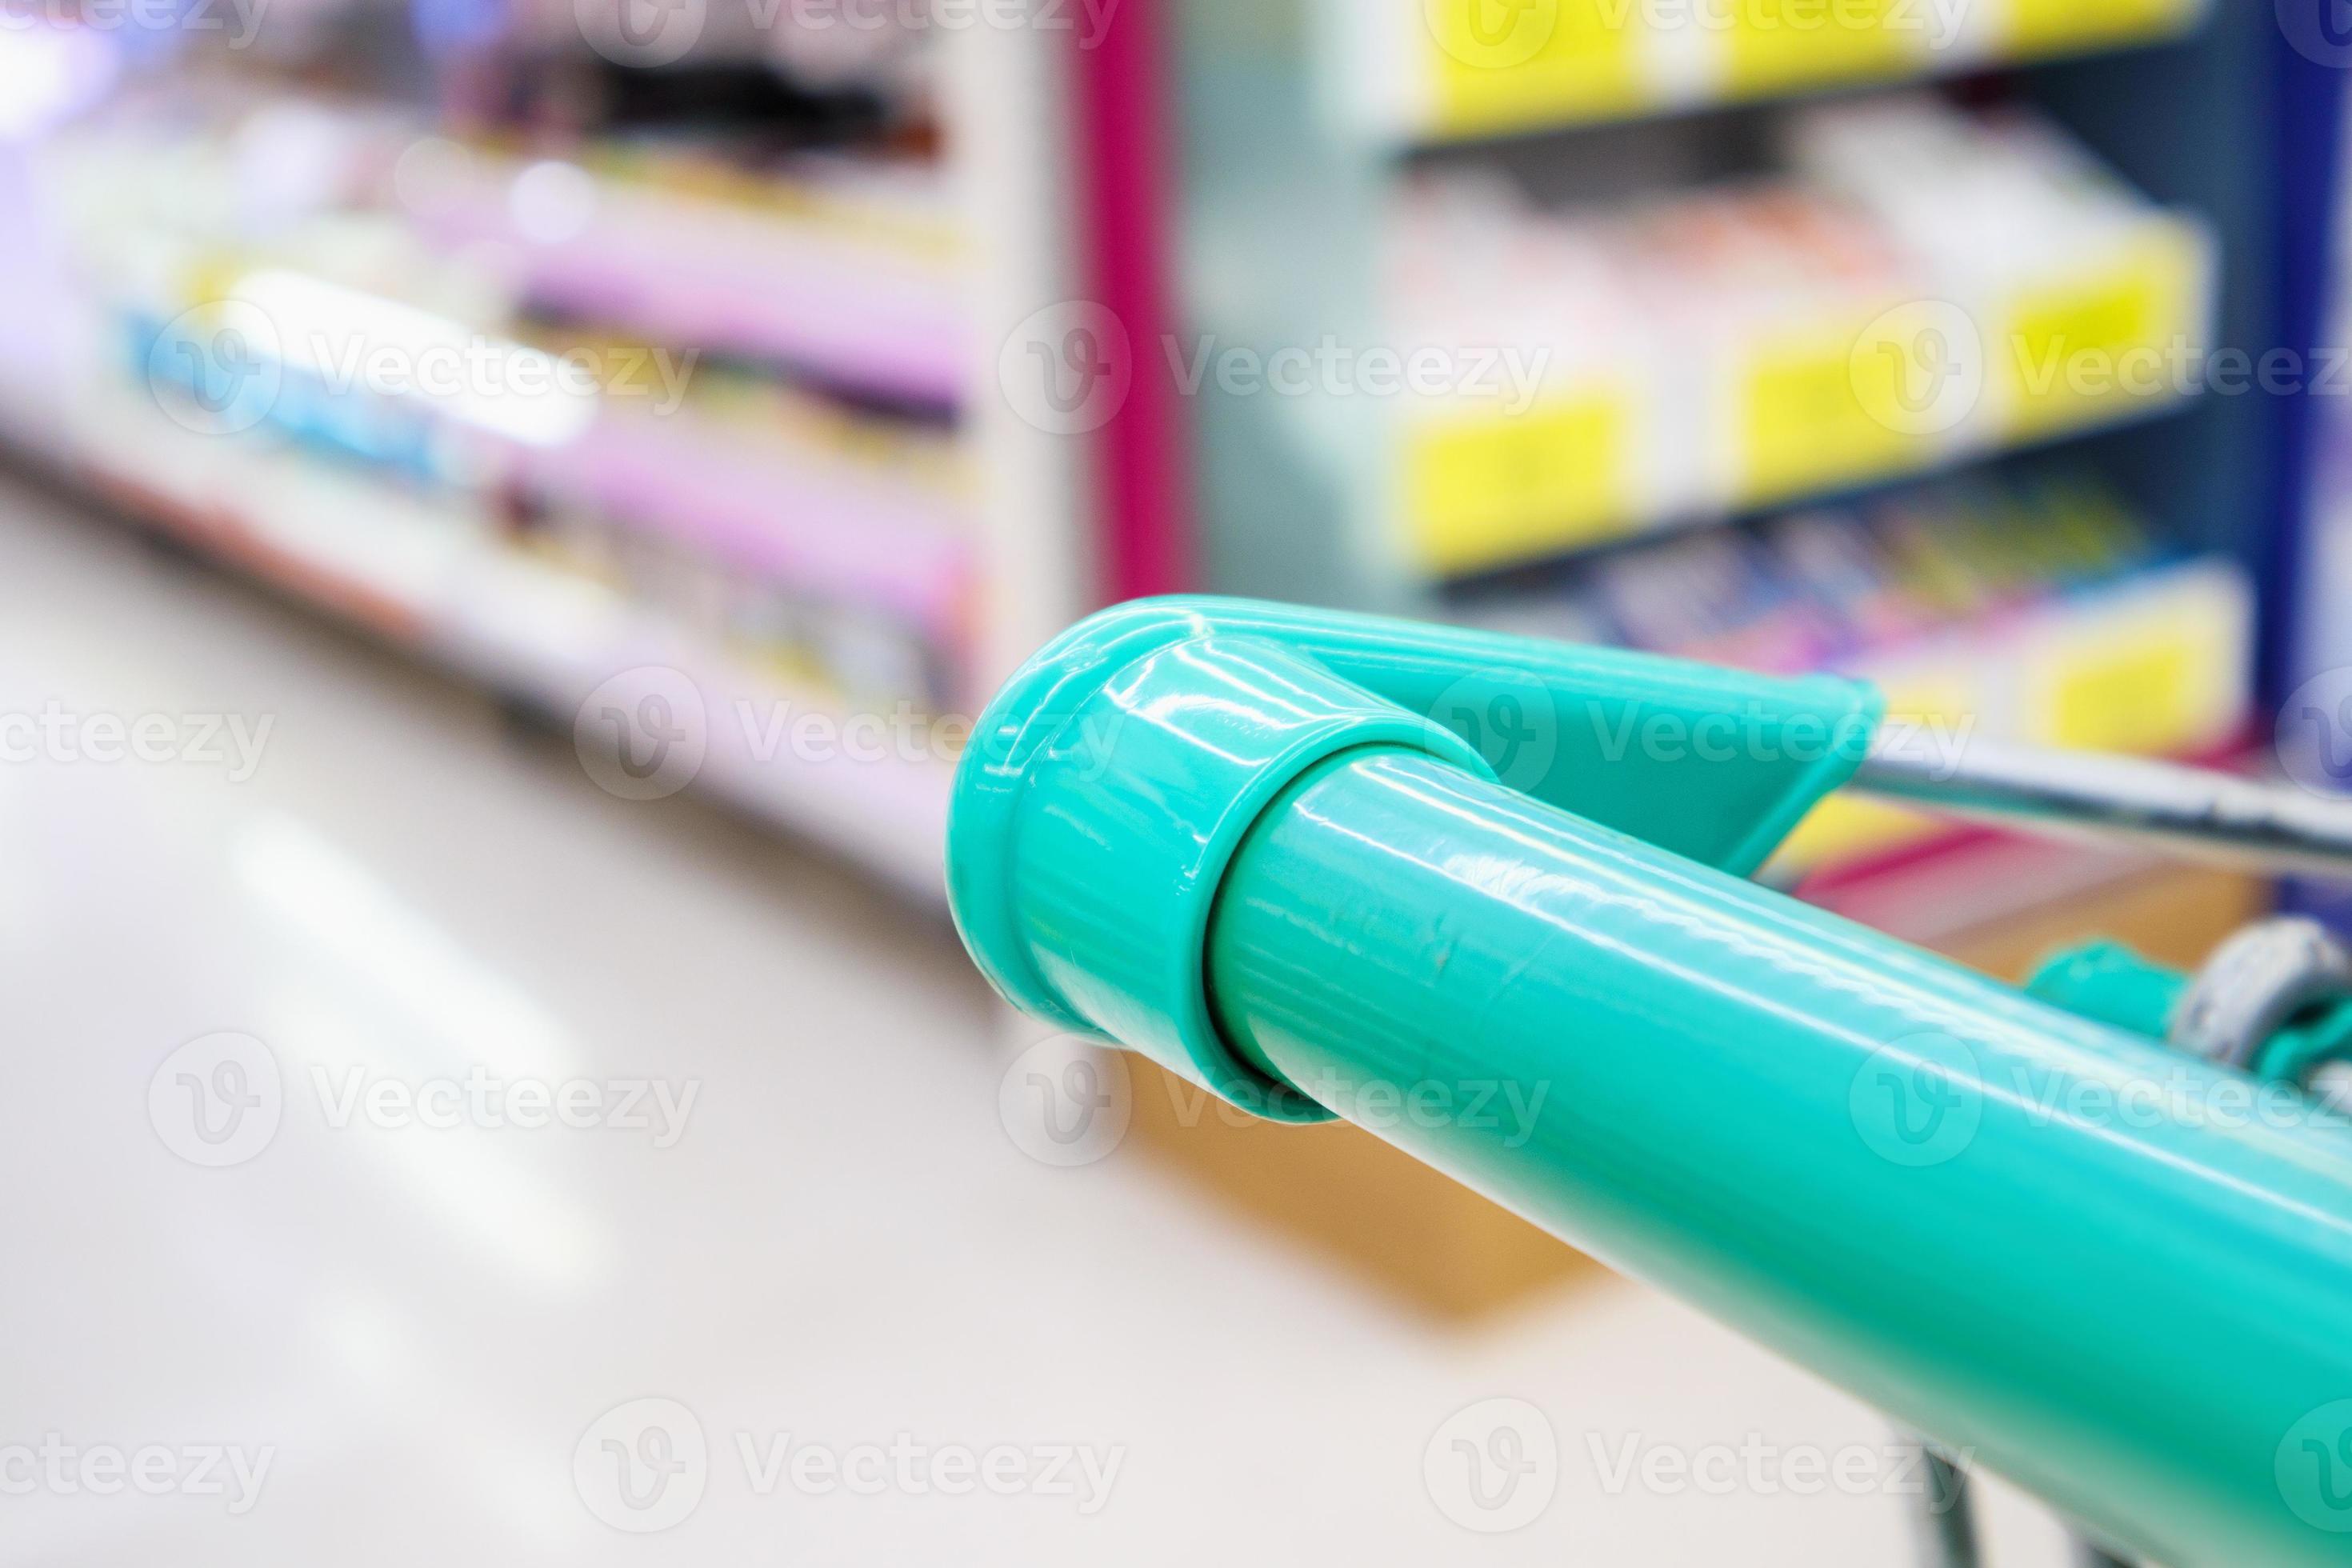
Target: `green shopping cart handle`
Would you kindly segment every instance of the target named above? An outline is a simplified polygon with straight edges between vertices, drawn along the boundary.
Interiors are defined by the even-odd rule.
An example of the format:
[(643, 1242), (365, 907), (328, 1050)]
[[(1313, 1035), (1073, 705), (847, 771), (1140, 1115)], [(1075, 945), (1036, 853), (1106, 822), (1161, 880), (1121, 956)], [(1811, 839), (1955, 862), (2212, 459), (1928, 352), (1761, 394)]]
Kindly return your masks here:
[(965, 941), (999, 991), (1034, 1016), (1139, 1050), (1262, 1115), (1295, 1121), (1344, 1115), (1629, 1273), (1654, 1282), (2036, 1492), (2113, 1542), (2179, 1568), (2341, 1563), (2352, 1558), (2352, 1131), (2323, 1114), (2235, 1115), (2252, 1081), (2040, 1002), (1742, 879), (1811, 808), (1859, 767), (1883, 710), (1870, 688), (1840, 680), (1771, 680), (1638, 656), (1246, 604), (1178, 600), (1123, 607), (1084, 624), (1036, 657), (990, 708), (960, 774), (949, 842), (950, 893)]

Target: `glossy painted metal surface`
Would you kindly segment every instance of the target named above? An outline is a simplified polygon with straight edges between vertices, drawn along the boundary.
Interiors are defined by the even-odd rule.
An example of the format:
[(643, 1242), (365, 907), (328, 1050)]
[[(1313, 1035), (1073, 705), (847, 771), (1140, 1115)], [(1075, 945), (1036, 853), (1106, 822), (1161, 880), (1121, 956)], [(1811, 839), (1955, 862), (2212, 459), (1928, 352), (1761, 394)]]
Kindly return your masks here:
[(1404, 745), (1735, 872), (1754, 869), (1812, 807), (1860, 765), (1884, 706), (1873, 689), (1840, 679), (1773, 679), (1651, 657), (1243, 601), (1170, 598), (1128, 605), (1085, 621), (1036, 655), (992, 701), (959, 770), (947, 851), (950, 900), (960, 930), (983, 973), (1015, 1006), (1062, 1027), (1112, 1037), (1258, 1115), (1289, 1122), (1328, 1120), (1328, 1111), (1233, 1056), (1211, 1024), (1200, 981), (1209, 912), (1233, 848), (1275, 795), (1323, 758), (1365, 745)]
[(2108, 1537), (2179, 1568), (2343, 1563), (2352, 1542), (2329, 1415), (2352, 1390), (2352, 1136), (2329, 1118), (2231, 1119), (2248, 1080), (2169, 1054), (2157, 1043), (2066, 1015), (1858, 927), (1420, 756), (1361, 753), (1325, 763), (1268, 812), (1233, 859), (1209, 936), (1209, 993), (1228, 1039), (1263, 1068), (1634, 1275), (1660, 1285), (2034, 1491)]
[(1868, 684), (1829, 677), (1773, 678), (1636, 653), (1245, 600), (1194, 597), (1138, 601), (1093, 616), (1041, 650), (1008, 683), (982, 716), (960, 784), (959, 817), (992, 820), (990, 796), (1013, 786), (1043, 745), (1069, 726), (1087, 697), (1118, 669), (1157, 648), (1203, 636), (1243, 637), (1276, 643), (1393, 706), (1442, 723), (1473, 744), (1510, 787), (1687, 856), (1742, 874), (1755, 870), (1822, 798), (1847, 783), (1869, 754), (1885, 705)]
[(961, 773), (949, 847), (951, 899), (968, 945), (1003, 994), (1037, 1016), (1144, 1050), (1243, 1104), (1291, 1121), (1340, 1114), (1873, 1402), (1940, 1448), (1991, 1465), (2106, 1538), (2180, 1568), (2345, 1562), (2352, 1517), (2352, 1130), (2305, 1098), (2168, 1051), (2148, 1027), (2160, 977), (2105, 973), (2095, 1020), (2071, 1015), (1741, 879), (1818, 799), (1853, 775), (1883, 710), (1875, 693), (1842, 682), (1777, 682), (1598, 651), (1222, 601), (1162, 601), (1107, 613), (1046, 648), (998, 698)]
[(2029, 992), (2055, 1006), (2158, 1041), (2166, 1038), (2171, 1019), (2189, 986), (2187, 975), (2151, 962), (2120, 943), (2101, 941), (2053, 956), (2028, 982)]
[[(2323, 1063), (2339, 1059), (2352, 1016), (2352, 988), (2346, 984), (2344, 952), (2333, 937), (2305, 921), (2273, 920), (2251, 926), (2222, 945), (2193, 980), (2145, 960), (2118, 943), (2098, 943), (2060, 955), (2045, 965), (2029, 986), (2034, 995), (2155, 1039), (2200, 1059), (2256, 1070), (2273, 1081), (2304, 1086)], [(2076, 1534), (2071, 1545), (2077, 1568), (2130, 1568), (2099, 1543)], [(2352, 1102), (2309, 1084), (2338, 1110), (2352, 1111)], [(2263, 961), (2250, 976), (2242, 966), (2249, 952)], [(2212, 1028), (2217, 1018), (2233, 1019), (2219, 1038)]]

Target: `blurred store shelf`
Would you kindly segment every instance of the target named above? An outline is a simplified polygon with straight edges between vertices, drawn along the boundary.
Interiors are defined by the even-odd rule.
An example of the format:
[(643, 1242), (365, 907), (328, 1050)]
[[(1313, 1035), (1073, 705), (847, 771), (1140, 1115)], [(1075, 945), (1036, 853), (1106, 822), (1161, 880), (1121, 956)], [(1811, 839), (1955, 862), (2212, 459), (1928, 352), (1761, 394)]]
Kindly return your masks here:
[(545, 504), (582, 506), (624, 528), (656, 532), (755, 575), (793, 583), (813, 595), (844, 599), (886, 610), (940, 647), (955, 647), (965, 633), (975, 571), (972, 508), (950, 472), (927, 477), (914, 454), (858, 458), (688, 409), (663, 415), (625, 405), (607, 406), (583, 438), (562, 448), (520, 451), (520, 479)]
[[(0, 34), (0, 73), (97, 82), (0, 149), (0, 214), (26, 237), (5, 266), (23, 309), (0, 310), (0, 437), (145, 520), (568, 728), (594, 693), (616, 714), (683, 692), (707, 720), (695, 783), (849, 855), (934, 905), (957, 724), (1013, 659), (1092, 605), (1072, 451), (970, 395), (984, 337), (1068, 294), (1069, 255), (1049, 218), (1066, 136), (1043, 109), (1051, 38), (1025, 31), (940, 34), (903, 15), (838, 38), (793, 16), (749, 55), (716, 36), (675, 70), (631, 70), (601, 49), (591, 8), (521, 7), (488, 32), (395, 6), (435, 56), (421, 72), (359, 40), (361, 13), (331, 0), (272, 30), (268, 48), (150, 58), (67, 18)], [(612, 694), (653, 669), (671, 689)], [(96, 77), (64, 40), (104, 56)]]
[[(613, 701), (635, 701), (647, 676), (681, 678), (700, 700), (703, 755), (696, 781), (777, 825), (839, 847), (927, 902), (944, 899), (940, 877), (951, 757), (930, 742), (928, 723), (899, 724), (886, 745), (850, 742), (860, 710), (835, 693), (796, 687), (599, 583), (500, 544), (494, 531), (439, 500), (405, 495), (361, 474), (321, 466), (299, 451), (261, 449), (180, 428), (151, 405), (126, 395), (107, 404), (106, 439), (78, 455), (79, 477), (135, 515), (193, 546), (360, 625), (400, 648), (470, 678), (571, 729), (590, 698), (616, 681)], [(789, 751), (795, 724), (823, 731), (823, 743)]]
[(1895, 82), (2170, 39), (2192, 30), (2207, 11), (2207, 0), (2005, 0), (1955, 5), (1916, 0), (1549, 0), (1517, 6), (1473, 0), (1322, 0), (1317, 30), (1331, 113), (1360, 133), (1400, 145), (1527, 132), (1842, 87)]
[(442, 246), (494, 246), (520, 259), (520, 289), (529, 305), (684, 350), (789, 364), (831, 384), (922, 406), (950, 408), (961, 400), (972, 348), (959, 236), (948, 215), (949, 195), (934, 172), (835, 161), (762, 181), (698, 182), (656, 163), (624, 176), (478, 153), (451, 142), (446, 156), (425, 155), (402, 193), (423, 231)]
[(1410, 566), (1437, 576), (1460, 575), (2011, 452), (2179, 409), (2200, 390), (2194, 376), (2214, 331), (2216, 248), (2204, 225), (2133, 193), (2053, 123), (2026, 116), (1976, 119), (1917, 98), (1812, 110), (1787, 126), (1785, 174), (1592, 214), (1549, 215), (1476, 176), (1411, 189), (1395, 219), (1399, 250), (1391, 287), (1402, 338), (1467, 363), (1507, 343), (1540, 371), (1539, 388), (1480, 384), (1477, 396), (1412, 397), (1401, 420), (1397, 486)]

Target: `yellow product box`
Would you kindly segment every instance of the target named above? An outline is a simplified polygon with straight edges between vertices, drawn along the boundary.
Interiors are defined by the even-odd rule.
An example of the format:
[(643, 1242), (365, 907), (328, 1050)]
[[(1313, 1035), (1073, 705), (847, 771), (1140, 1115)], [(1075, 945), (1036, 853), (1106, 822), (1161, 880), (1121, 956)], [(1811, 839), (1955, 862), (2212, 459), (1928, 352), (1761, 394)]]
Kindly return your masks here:
[(2007, 54), (2026, 56), (2158, 39), (2184, 32), (2201, 18), (2206, 9), (2205, 0), (2011, 0), (2003, 46)]
[(2210, 241), (2200, 227), (2168, 216), (2064, 269), (2032, 279), (2011, 289), (1991, 319), (1987, 353), (2002, 391), (2010, 435), (2020, 440), (2049, 436), (2116, 417), (2178, 397), (2197, 385), (2196, 369), (2209, 337), (2212, 268)]
[(1648, 11), (1643, 0), (1413, 0), (1428, 38), (1426, 56), (1433, 77), (1436, 129), (1444, 134), (1466, 135), (1621, 116), (1652, 106), (1657, 99), (1647, 64)]
[(1750, 343), (1741, 360), (1736, 384), (1737, 493), (1741, 504), (1759, 505), (1924, 467), (1934, 456), (1933, 444), (1906, 414), (1920, 351), (1915, 343), (1874, 342), (1870, 321), (1840, 319), (1775, 330)]
[(2253, 638), (2252, 598), (2241, 574), (2227, 564), (2202, 563), (2172, 570), (2117, 593), (2093, 612), (2068, 618), (2059, 634), (2036, 642), (2024, 680), (2027, 736), (2037, 742), (2072, 749), (2152, 755), (2191, 754), (2228, 742), (2244, 716)]
[(1624, 387), (1604, 384), (1540, 401), (1523, 412), (1435, 410), (1408, 420), (1401, 446), (1409, 552), (1414, 566), (1436, 575), (1459, 575), (1578, 548), (1631, 531), (1636, 519), (1633, 471), (1635, 403)]
[(1726, 66), (1727, 96), (1751, 97), (1856, 80), (1899, 77), (1927, 68), (1931, 63), (1926, 0), (1695, 0), (1699, 5), (1724, 8), (1728, 22)]

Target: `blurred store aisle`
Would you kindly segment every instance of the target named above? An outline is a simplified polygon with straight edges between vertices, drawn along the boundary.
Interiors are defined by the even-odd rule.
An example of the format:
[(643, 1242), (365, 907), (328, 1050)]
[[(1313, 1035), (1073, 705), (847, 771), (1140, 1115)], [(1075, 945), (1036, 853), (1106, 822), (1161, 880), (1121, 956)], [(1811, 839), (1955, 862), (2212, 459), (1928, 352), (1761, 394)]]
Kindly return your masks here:
[[(30, 1564), (800, 1563), (1888, 1563), (1902, 1551), (1900, 1506), (1836, 1479), (1839, 1456), (1884, 1442), (1870, 1414), (1640, 1290), (1593, 1287), (1474, 1334), (1431, 1329), (1221, 1215), (1146, 1163), (1055, 1171), (1024, 1156), (998, 1118), (1007, 1042), (945, 929), (695, 800), (632, 805), (595, 791), (562, 746), (515, 742), (481, 701), (237, 584), (155, 556), (125, 533), (0, 480), (0, 977), (10, 1003), (0, 1405), (0, 1563)], [(1514, 1533), (1467, 1531), (1450, 1417), (1497, 1396), (1528, 1401), (1557, 1436), (1558, 1496)], [(2004, 1499), (2005, 1563), (2057, 1563), (2055, 1538)], [(1486, 1453), (1543, 1484), (1543, 1458), (1506, 1442)]]

